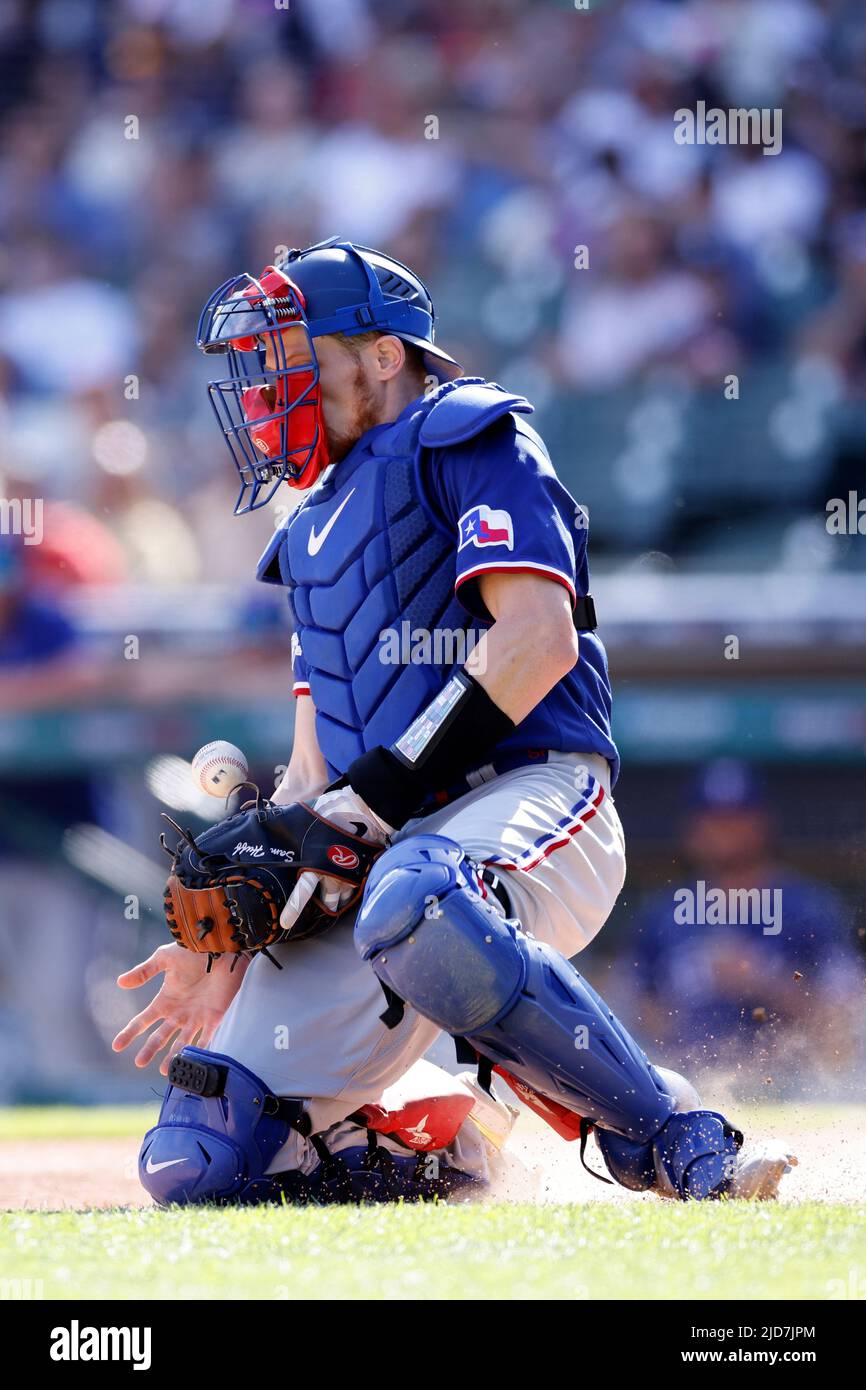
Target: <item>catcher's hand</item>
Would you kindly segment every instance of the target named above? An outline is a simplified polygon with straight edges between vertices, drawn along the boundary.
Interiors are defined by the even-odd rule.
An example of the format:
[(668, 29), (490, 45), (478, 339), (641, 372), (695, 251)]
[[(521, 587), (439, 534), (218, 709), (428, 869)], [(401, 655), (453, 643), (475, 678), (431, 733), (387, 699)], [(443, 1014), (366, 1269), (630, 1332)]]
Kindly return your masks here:
[(135, 1056), (135, 1067), (143, 1068), (163, 1052), (159, 1070), (166, 1077), (171, 1059), (186, 1045), (193, 1044), (206, 1049), (210, 1047), (216, 1030), (240, 987), (248, 960), (237, 955), (215, 958), (191, 953), (174, 942), (165, 942), (156, 949), (148, 959), (120, 975), (117, 982), (122, 989), (137, 988), (162, 975), (161, 987), (152, 1000), (123, 1027), (113, 1040), (112, 1047), (118, 1053), (149, 1032)]
[[(350, 787), (325, 792), (312, 804), (315, 813), (326, 818), (335, 825), (352, 830), (366, 841), (383, 848), (392, 831)], [(310, 871), (300, 874), (290, 897), (281, 915), (281, 925), (291, 931), (315, 893), (319, 903), (332, 913), (341, 914), (357, 901), (352, 885), (333, 875), (322, 876)]]
[[(166, 919), (174, 939), (187, 949), (211, 954), (256, 952), (278, 941), (305, 939), (329, 928), (335, 919), (359, 900), (368, 874), (382, 848), (324, 818), (303, 802), (285, 807), (259, 800), (202, 833), (196, 840), (171, 821), (182, 838), (173, 852), (164, 844), (174, 859), (165, 894)], [(308, 872), (342, 882), (350, 890), (348, 900), (333, 909), (313, 898), (288, 929), (279, 920), (301, 873)]]

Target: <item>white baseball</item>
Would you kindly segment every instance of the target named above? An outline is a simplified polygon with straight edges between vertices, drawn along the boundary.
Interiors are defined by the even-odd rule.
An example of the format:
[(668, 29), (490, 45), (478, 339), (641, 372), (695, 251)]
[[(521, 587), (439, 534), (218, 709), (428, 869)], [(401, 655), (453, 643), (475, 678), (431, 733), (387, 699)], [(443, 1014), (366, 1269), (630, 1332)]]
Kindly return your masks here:
[(202, 747), (194, 756), (191, 766), (194, 779), (203, 791), (215, 797), (223, 798), (248, 779), (248, 766), (245, 756), (241, 750), (227, 741), (217, 740)]

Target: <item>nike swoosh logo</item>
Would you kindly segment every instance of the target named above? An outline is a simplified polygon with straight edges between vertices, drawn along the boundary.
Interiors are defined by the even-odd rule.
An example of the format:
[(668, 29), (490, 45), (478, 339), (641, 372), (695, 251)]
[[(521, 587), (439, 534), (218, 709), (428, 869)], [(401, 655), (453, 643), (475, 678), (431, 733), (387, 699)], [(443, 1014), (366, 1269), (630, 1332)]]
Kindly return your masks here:
[(342, 511), (350, 500), (356, 489), (352, 488), (337, 509), (328, 520), (320, 533), (316, 534), (315, 526), (311, 527), (308, 543), (308, 554), (313, 557), (318, 553)]
[(181, 1158), (159, 1162), (160, 1163), (153, 1163), (152, 1159), (149, 1155), (145, 1165), (145, 1171), (149, 1174), (155, 1174), (161, 1170), (179, 1163), (183, 1163), (185, 1159)]

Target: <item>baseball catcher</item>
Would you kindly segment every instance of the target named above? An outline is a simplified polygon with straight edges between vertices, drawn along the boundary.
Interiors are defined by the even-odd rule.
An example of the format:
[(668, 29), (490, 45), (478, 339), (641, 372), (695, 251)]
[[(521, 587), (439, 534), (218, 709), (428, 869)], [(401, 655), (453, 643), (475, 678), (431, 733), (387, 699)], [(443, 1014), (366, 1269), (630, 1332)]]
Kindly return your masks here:
[[(461, 370), (435, 342), (432, 298), (418, 275), (387, 255), (334, 238), (218, 287), (204, 307), (198, 346), (227, 370), (209, 386), (214, 412), (239, 474), (238, 514), (263, 506), (285, 485), (302, 496), (261, 557), (258, 579), (287, 588), (294, 624), (295, 735), (289, 766), (271, 802), (258, 801), (195, 840), (176, 827), (166, 907), (174, 940), (120, 979), (126, 988), (164, 974), (158, 997), (117, 1036), (117, 1049), (153, 1028), (135, 1060), (143, 1067), (161, 1053), (169, 1084), (159, 1118), (141, 1146), (141, 1180), (158, 1203), (383, 1200), (484, 1189), (514, 1114), (491, 1087), (493, 1072), (567, 1139), (596, 1139), (595, 1171), (603, 1180), (680, 1199), (774, 1196), (790, 1154), (746, 1154), (740, 1132), (675, 1073), (653, 1064), (570, 961), (600, 931), (625, 881), (624, 839), (612, 794), (620, 761), (611, 735), (609, 674), (589, 587), (586, 515), (558, 479), (524, 397)], [(441, 1033), (450, 1034), (469, 1070), (455, 1078), (423, 1059)]]

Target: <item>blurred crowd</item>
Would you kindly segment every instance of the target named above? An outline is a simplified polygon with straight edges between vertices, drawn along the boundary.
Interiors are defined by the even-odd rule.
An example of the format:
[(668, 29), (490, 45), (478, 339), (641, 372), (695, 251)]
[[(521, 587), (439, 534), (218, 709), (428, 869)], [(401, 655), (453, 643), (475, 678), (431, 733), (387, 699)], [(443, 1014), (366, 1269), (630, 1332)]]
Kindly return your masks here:
[[(663, 381), (687, 392), (737, 372), (745, 382), (769, 364), (799, 362), (801, 395), (778, 424), (782, 451), (820, 450), (824, 413), (809, 409), (810, 393), (837, 407), (866, 398), (866, 15), (857, 0), (636, 0), (578, 8), (568, 0), (297, 0), (286, 7), (259, 0), (2, 0), (0, 10), (0, 492), (63, 499), (55, 525), (89, 538), (61, 578), (186, 580), (248, 577), (268, 521), (230, 519), (234, 483), (203, 393), (206, 366), (192, 346), (198, 310), (211, 288), (241, 268), (257, 272), (282, 246), (305, 245), (336, 232), (386, 249), (421, 270), (435, 290), (442, 338), (468, 369), (522, 388), (542, 408), (569, 482), (598, 469), (590, 441), (576, 454), (582, 396)], [(756, 146), (679, 145), (673, 140), (673, 113), (700, 100), (709, 106), (758, 105), (784, 110), (783, 151), (768, 158)], [(626, 452), (598, 487), (617, 489), (622, 511), (653, 501), (666, 422), (636, 416), (643, 447)], [(618, 547), (602, 510), (596, 553)], [(574, 268), (579, 246), (587, 246), (589, 270)]]
[(609, 991), (653, 1058), (675, 1058), (693, 1076), (710, 1073), (754, 1097), (772, 1099), (810, 1089), (859, 1098), (866, 1053), (859, 1022), (866, 979), (861, 913), (830, 884), (793, 865), (779, 834), (778, 803), (758, 770), (738, 759), (716, 759), (694, 771), (678, 823), (664, 885), (641, 894), (611, 965)]
[[(274, 520), (269, 512), (233, 519), (236, 479), (206, 399), (207, 363), (193, 343), (200, 306), (219, 282), (335, 233), (388, 251), (421, 272), (435, 295), (440, 341), (466, 368), (528, 394), (561, 476), (590, 511), (594, 562), (613, 568), (643, 554), (683, 567), (793, 565), (798, 571), (864, 563), (861, 549), (825, 534), (824, 500), (859, 485), (866, 434), (866, 13), (861, 0), (627, 0), (389, 0), (0, 0), (0, 648), (0, 704), (8, 712), (107, 696), (144, 703), (167, 688), (189, 702), (231, 679), (217, 664), (204, 678), (185, 650), (176, 664), (102, 662), (70, 616), (69, 595), (88, 594), (92, 629), (114, 594), (146, 596), (156, 625), (171, 626), (158, 586), (175, 585), (190, 623), (201, 613), (206, 580), (236, 585), (239, 606), (226, 622), (252, 650), (277, 619), (250, 581)], [(752, 798), (720, 809), (701, 792), (679, 846), (683, 873), (738, 884), (784, 884), (788, 928), (780, 942), (752, 930), (678, 928), (667, 890), (632, 916), (613, 972), (642, 1036), (712, 1067), (777, 1039), (795, 1073), (786, 1025), (797, 1024), (801, 1046), (824, 1040), (821, 1065), (832, 1071), (853, 985), (862, 991), (862, 944), (834, 893), (778, 867), (769, 809)], [(111, 978), (136, 952), (118, 932), (118, 902), (60, 865), (64, 829), (91, 823), (150, 853), (156, 810), (124, 750), (116, 777), (68, 770), (52, 782), (7, 774), (0, 783), (0, 928), (13, 937), (30, 911), (34, 880), (42, 883), (55, 969), (44, 978), (47, 935), (0, 964), (0, 1037), (19, 1049), (0, 1098), (63, 1093), (78, 1072), (89, 1095), (92, 1067), (108, 1074), (104, 1042), (121, 1020)], [(709, 107), (761, 106), (783, 111), (783, 150), (675, 143), (674, 113), (702, 101)], [(40, 544), (5, 535), (11, 503), (44, 501)], [(39, 1016), (62, 1021), (65, 1053), (34, 1023)], [(137, 928), (140, 949), (161, 940), (155, 918)], [(252, 688), (253, 650), (231, 668)], [(739, 404), (724, 401), (723, 383), (739, 378)]]

